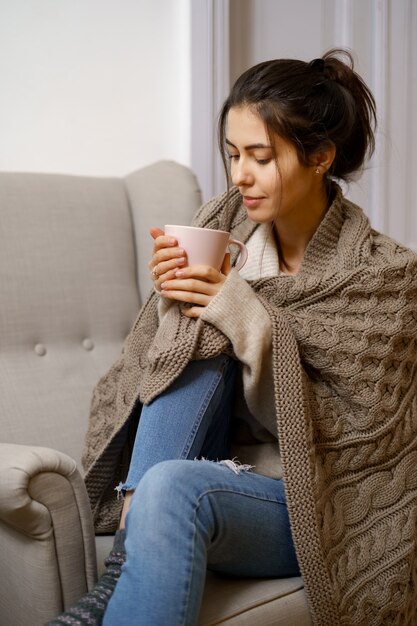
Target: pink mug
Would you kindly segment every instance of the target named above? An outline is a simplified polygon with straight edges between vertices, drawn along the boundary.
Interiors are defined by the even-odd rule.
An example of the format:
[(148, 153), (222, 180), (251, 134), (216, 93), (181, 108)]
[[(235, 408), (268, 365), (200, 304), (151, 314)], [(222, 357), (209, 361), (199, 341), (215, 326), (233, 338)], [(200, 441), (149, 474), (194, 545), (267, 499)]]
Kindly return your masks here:
[(187, 263), (189, 266), (196, 265), (208, 265), (218, 270), (221, 269), (224, 258), (229, 246), (234, 245), (239, 246), (240, 254), (236, 267), (237, 270), (241, 269), (246, 262), (248, 255), (246, 247), (243, 243), (230, 237), (230, 233), (226, 231), (179, 225), (165, 225), (165, 235), (173, 237), (178, 241), (178, 245), (185, 250), (187, 257)]

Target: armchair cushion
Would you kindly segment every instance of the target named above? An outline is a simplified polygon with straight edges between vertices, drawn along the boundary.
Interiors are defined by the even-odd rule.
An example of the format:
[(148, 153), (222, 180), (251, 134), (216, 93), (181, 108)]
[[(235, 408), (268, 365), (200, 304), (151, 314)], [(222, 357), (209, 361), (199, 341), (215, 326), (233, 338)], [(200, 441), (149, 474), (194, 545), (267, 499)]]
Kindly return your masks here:
[(280, 579), (241, 579), (220, 576), (208, 571), (202, 607), (200, 615), (199, 626), (212, 626), (221, 624), (225, 626), (276, 626), (312, 626), (312, 622), (308, 608), (306, 595), (303, 586), (303, 580), (299, 577)]
[(129, 202), (123, 180), (51, 174), (0, 173), (0, 274), (1, 296), (0, 335), (1, 352), (0, 367), (0, 432), (2, 441), (44, 446), (61, 450), (75, 459), (79, 468), (93, 386), (116, 358), (140, 306), (136, 277), (135, 246)]

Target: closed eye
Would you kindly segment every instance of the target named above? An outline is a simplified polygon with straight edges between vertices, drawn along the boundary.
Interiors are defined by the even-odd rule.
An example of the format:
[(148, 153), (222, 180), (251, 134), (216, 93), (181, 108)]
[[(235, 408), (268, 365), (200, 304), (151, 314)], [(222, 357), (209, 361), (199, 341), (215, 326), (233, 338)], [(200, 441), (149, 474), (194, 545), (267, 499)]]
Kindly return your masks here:
[[(260, 165), (265, 165), (269, 163), (273, 159), (271, 158), (267, 158), (263, 159), (255, 158), (256, 163), (257, 163)], [(227, 158), (231, 161), (234, 160), (239, 159), (240, 155), (238, 154), (229, 154), (231, 153), (227, 154)]]
[(261, 165), (267, 165), (273, 159), (269, 158), (266, 158), (268, 159), (256, 159), (256, 162)]

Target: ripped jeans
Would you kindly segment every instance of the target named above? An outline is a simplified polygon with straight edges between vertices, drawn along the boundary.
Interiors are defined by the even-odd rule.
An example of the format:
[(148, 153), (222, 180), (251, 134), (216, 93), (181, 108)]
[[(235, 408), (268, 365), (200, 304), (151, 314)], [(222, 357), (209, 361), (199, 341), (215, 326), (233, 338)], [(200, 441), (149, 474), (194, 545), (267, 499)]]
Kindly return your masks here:
[(198, 621), (207, 568), (224, 574), (245, 577), (286, 577), (300, 575), (289, 524), (283, 482), (251, 472), (247, 468), (228, 461), (218, 463), (213, 461), (227, 459), (229, 447), (230, 420), (237, 363), (223, 354), (214, 360), (191, 362), (179, 378), (168, 390), (142, 409), (128, 476), (122, 489), (135, 490), (126, 519), (126, 562), (104, 617), (103, 626), (195, 626)]

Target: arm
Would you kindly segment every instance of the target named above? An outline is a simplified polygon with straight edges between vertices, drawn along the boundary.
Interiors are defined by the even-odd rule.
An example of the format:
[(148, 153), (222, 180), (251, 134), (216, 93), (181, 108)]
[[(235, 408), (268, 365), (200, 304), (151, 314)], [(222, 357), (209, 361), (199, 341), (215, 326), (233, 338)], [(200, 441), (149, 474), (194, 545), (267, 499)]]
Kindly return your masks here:
[(242, 374), (245, 397), (249, 411), (276, 437), (276, 417), (274, 413), (271, 341), (272, 335), (270, 317), (260, 301), (248, 283), (239, 274), (236, 270), (232, 270), (219, 293), (202, 312), (201, 316), (204, 321), (213, 325), (231, 340), (235, 354), (242, 364)]
[(190, 307), (181, 309), (184, 316), (191, 317), (200, 317), (217, 328), (231, 341), (235, 354), (243, 366), (242, 375), (246, 402), (250, 412), (276, 437), (276, 418), (274, 412), (271, 343), (271, 325), (269, 315), (249, 285), (236, 270), (230, 270), (230, 255), (226, 255), (225, 261), (220, 272), (207, 266), (195, 266), (182, 268), (174, 272), (174, 278), (161, 282), (161, 301), (159, 309), (160, 318), (172, 302), (188, 303)]

